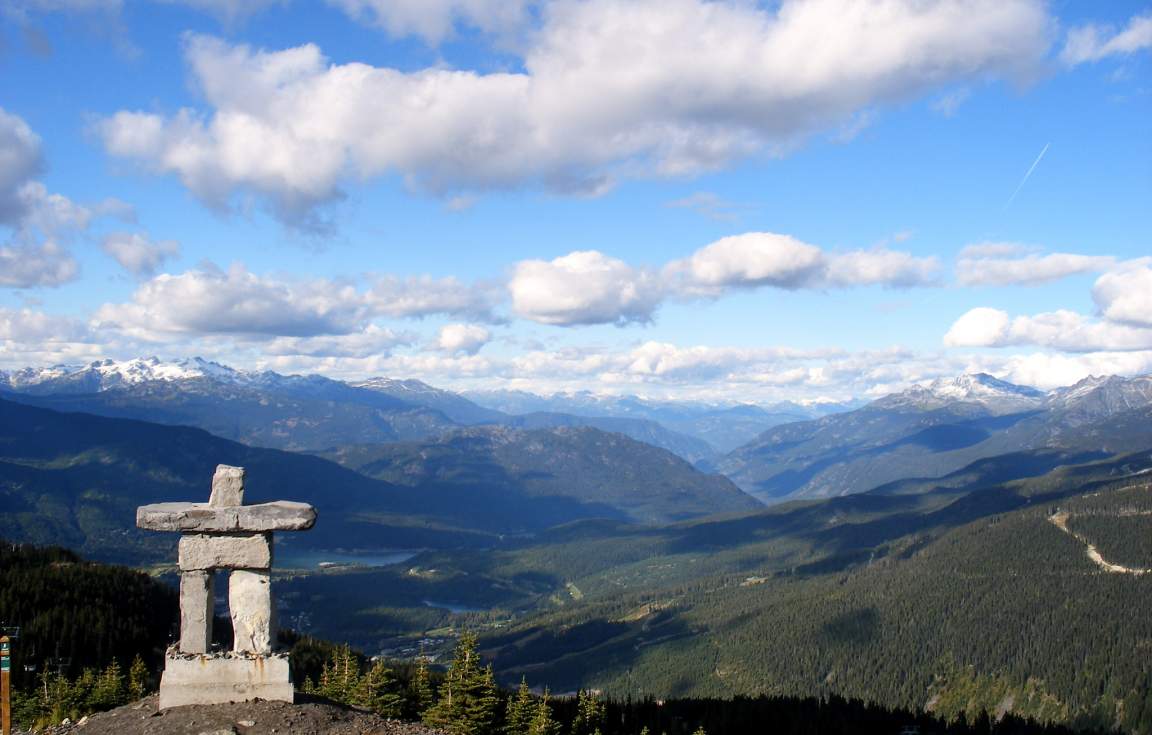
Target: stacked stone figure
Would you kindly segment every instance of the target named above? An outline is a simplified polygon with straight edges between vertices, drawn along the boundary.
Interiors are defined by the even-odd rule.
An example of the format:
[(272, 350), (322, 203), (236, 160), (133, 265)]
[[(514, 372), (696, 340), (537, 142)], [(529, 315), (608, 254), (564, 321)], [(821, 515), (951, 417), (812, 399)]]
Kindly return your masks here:
[[(287, 656), (272, 651), (276, 629), (270, 579), (273, 556), (273, 530), (307, 530), (315, 524), (316, 510), (308, 504), (286, 501), (243, 506), (244, 468), (221, 465), (215, 470), (209, 503), (165, 503), (142, 506), (137, 510), (137, 526), (144, 529), (182, 532), (179, 544), (180, 592), (180, 643), (168, 650), (160, 688), (160, 709), (181, 705), (247, 701), (254, 699), (293, 701), (293, 690)], [(232, 652), (213, 652), (211, 647), (214, 606), (214, 577), (216, 570), (229, 570), (228, 597), (234, 642)]]

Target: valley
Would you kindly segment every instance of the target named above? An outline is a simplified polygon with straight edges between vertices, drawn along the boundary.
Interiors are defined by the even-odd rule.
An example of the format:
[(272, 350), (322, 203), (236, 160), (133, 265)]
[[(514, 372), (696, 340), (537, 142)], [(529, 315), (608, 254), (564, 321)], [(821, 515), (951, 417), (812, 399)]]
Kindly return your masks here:
[[(768, 427), (755, 441), (721, 458), (697, 463), (594, 420), (501, 414), (422, 384), (385, 380), (341, 389), (312, 378), (238, 377), (223, 369), (185, 379), (91, 388), (30, 388), (10, 377), (0, 401), (0, 515), (13, 540), (64, 544), (100, 559), (142, 565), (168, 581), (173, 541), (136, 531), (130, 520), (137, 504), (202, 495), (217, 461), (247, 466), (252, 498), (289, 497), (316, 504), (322, 522), (278, 551), (276, 581), (281, 620), (297, 631), (406, 660), (423, 651), (442, 661), (463, 629), (475, 631), (501, 682), (511, 687), (522, 677), (560, 693), (590, 686), (616, 697), (845, 696), (954, 717), (961, 712), (1006, 711), (1044, 721), (1115, 725), (1141, 733), (1152, 721), (1146, 659), (1127, 655), (1152, 640), (1146, 617), (1127, 614), (1152, 602), (1152, 444), (1150, 379), (1087, 381), (1067, 391), (1040, 394), (976, 376), (890, 396), (860, 408)], [(306, 452), (265, 447), (251, 432), (224, 438), (204, 429), (255, 402), (303, 413), (287, 422), (332, 443)], [(371, 410), (440, 417), (437, 433), (367, 442), (344, 411), (404, 394), (406, 403)], [(161, 412), (159, 422), (109, 414), (151, 415), (159, 396), (174, 395), (200, 413)], [(320, 386), (330, 406), (318, 414), (299, 395)], [(207, 389), (218, 372), (245, 390)], [(708, 469), (733, 467), (736, 483)], [(202, 428), (174, 425), (179, 414)]]

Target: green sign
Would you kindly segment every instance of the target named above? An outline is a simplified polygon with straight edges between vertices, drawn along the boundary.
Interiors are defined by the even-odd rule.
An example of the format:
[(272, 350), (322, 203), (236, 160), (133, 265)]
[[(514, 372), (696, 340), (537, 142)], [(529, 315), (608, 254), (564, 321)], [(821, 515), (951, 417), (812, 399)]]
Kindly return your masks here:
[(7, 653), (10, 647), (10, 643), (8, 641), (0, 642), (0, 652)]
[(5, 658), (0, 659), (0, 672), (10, 672), (10, 659), (7, 657), (3, 657)]

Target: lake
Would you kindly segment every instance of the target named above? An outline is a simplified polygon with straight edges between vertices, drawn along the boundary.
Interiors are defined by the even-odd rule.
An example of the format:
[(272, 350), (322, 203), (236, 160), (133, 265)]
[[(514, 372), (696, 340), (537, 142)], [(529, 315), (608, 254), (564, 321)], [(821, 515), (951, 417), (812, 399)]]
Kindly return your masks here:
[(372, 567), (382, 567), (405, 562), (419, 554), (422, 550), (400, 549), (352, 550), (329, 551), (325, 550), (284, 548), (277, 547), (275, 553), (275, 566), (280, 569), (319, 569), (322, 565)]

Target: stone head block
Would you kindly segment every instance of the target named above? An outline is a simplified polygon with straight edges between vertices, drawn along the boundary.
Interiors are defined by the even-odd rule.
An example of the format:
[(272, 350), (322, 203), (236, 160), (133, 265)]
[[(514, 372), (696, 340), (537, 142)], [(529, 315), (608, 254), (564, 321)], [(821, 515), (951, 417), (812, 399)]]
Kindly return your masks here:
[(244, 468), (220, 464), (217, 467), (213, 478), (209, 505), (213, 507), (230, 507), (243, 505), (244, 483), (245, 472)]

